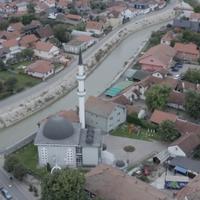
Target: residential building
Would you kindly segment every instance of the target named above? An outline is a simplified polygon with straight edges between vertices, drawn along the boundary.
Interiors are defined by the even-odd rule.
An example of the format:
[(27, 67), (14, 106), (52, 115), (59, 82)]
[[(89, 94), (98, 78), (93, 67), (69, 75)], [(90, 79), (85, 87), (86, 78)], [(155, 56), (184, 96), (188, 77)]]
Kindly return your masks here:
[(51, 59), (59, 54), (59, 49), (55, 46), (49, 42), (45, 42), (39, 41), (35, 44), (35, 50), (34, 48), (35, 55), (41, 58), (46, 59)]
[(178, 117), (176, 117), (178, 116), (172, 113), (166, 112), (165, 112), (157, 110), (154, 110), (153, 114), (151, 115), (150, 122), (154, 123), (155, 124), (159, 125), (163, 122), (168, 120), (175, 123)]
[(171, 91), (168, 98), (168, 102), (167, 104), (169, 107), (181, 110), (185, 110), (184, 106), (185, 104), (185, 94), (178, 91)]
[(167, 69), (169, 68), (176, 53), (175, 49), (167, 45), (160, 44), (151, 48), (143, 55), (139, 58), (139, 64), (140, 64), (142, 69), (148, 71), (152, 71), (150, 72), (156, 71), (162, 69)]
[(159, 78), (164, 79), (166, 78), (168, 74), (168, 70), (166, 69), (159, 69), (161, 70), (154, 71), (152, 74), (152, 76)]
[(180, 43), (176, 43), (174, 47), (174, 48), (176, 51), (176, 57), (182, 60), (193, 61), (197, 61), (199, 58), (199, 54), (200, 56), (199, 50), (196, 44), (192, 43), (186, 44)]
[(137, 179), (136, 177), (130, 176), (120, 170), (108, 165), (99, 165), (86, 174), (86, 180), (85, 189), (88, 193), (91, 199), (101, 198), (105, 200), (161, 200), (171, 200), (166, 195), (150, 185), (144, 182)]
[(95, 36), (101, 36), (103, 34), (104, 24), (103, 22), (91, 21), (87, 21), (86, 24), (86, 31), (91, 33)]
[(54, 36), (52, 28), (51, 29), (50, 25), (47, 24), (47, 25), (40, 27), (37, 29), (36, 30), (36, 35), (43, 41), (45, 41)]
[(35, 46), (34, 45), (39, 39), (33, 34), (29, 34), (31, 35), (25, 35), (20, 38), (19, 42), (20, 46), (27, 48), (31, 48)]
[(96, 39), (93, 37), (85, 35), (83, 35), (81, 36), (75, 37), (75, 38), (67, 43), (63, 43), (63, 47), (66, 52), (77, 54), (79, 53), (80, 49), (83, 51), (90, 47), (91, 46), (96, 42)]
[(113, 130), (126, 121), (126, 117), (127, 113), (126, 111), (126, 107), (122, 105), (108, 101), (103, 100), (99, 97), (96, 97), (90, 96), (87, 101), (86, 104), (86, 115), (85, 113), (86, 119), (86, 123), (87, 125), (92, 127), (99, 128), (104, 131), (107, 132), (111, 132), (109, 131)]
[(172, 41), (175, 39), (175, 35), (172, 31), (168, 31), (161, 39), (161, 42), (159, 43), (164, 44), (170, 46)]
[(16, 22), (18, 23), (13, 23), (8, 26), (7, 30), (8, 32), (12, 32), (16, 31), (20, 33), (22, 30), (24, 26), (21, 22)]
[(54, 74), (54, 67), (51, 63), (51, 62), (43, 60), (37, 60), (37, 61), (31, 64), (27, 67), (26, 72), (27, 74), (37, 78), (39, 78), (43, 80), (44, 80), (50, 76)]

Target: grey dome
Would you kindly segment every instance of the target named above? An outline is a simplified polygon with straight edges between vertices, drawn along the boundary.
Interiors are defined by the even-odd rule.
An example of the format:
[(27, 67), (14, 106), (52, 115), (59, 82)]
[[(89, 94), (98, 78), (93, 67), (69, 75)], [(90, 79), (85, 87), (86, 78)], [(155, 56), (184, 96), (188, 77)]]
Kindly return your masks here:
[(46, 138), (56, 140), (61, 140), (69, 137), (73, 135), (73, 128), (72, 123), (67, 120), (66, 118), (58, 116), (54, 116), (50, 118), (49, 118), (45, 124), (44, 123), (43, 130), (43, 134)]

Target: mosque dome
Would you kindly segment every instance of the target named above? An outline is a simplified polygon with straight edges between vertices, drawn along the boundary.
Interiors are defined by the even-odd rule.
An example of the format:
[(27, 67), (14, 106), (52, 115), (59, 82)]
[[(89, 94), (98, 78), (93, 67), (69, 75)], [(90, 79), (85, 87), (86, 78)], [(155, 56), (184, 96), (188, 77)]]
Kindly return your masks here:
[(54, 116), (50, 117), (44, 125), (43, 128), (43, 134), (46, 138), (54, 140), (60, 140), (65, 139), (73, 135), (73, 127), (72, 123), (67, 120), (66, 118), (59, 116), (55, 115), (57, 116)]

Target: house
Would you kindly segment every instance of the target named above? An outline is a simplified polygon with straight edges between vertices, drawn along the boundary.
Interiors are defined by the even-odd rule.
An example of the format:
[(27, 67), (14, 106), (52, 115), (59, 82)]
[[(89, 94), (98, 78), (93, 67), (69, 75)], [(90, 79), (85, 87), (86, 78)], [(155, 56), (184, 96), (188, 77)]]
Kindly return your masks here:
[(200, 175), (197, 176), (188, 183), (184, 188), (177, 192), (176, 197), (177, 200), (199, 200), (200, 198)]
[(91, 33), (95, 36), (101, 36), (103, 34), (104, 24), (103, 22), (91, 21), (87, 21), (86, 24), (86, 31)]
[(167, 69), (169, 68), (176, 53), (175, 49), (167, 45), (160, 44), (151, 48), (139, 58), (139, 64), (140, 64), (142, 69), (144, 70), (153, 72), (165, 68), (163, 69)]
[(54, 67), (51, 62), (43, 60), (37, 60), (37, 61), (31, 64), (27, 67), (26, 72), (27, 74), (37, 78), (39, 78), (43, 80), (44, 80), (50, 76), (54, 74)]
[(27, 48), (29, 48), (33, 47), (35, 43), (39, 40), (34, 34), (29, 34), (31, 35), (26, 35), (22, 36), (20, 40), (19, 41), (20, 46)]
[(63, 47), (66, 52), (77, 54), (80, 52), (80, 48), (83, 52), (85, 50), (91, 46), (96, 42), (96, 39), (93, 37), (85, 35), (81, 35), (81, 36), (76, 37), (72, 40), (67, 43), (63, 43)]
[(21, 22), (16, 22), (18, 23), (13, 23), (8, 26), (7, 30), (8, 32), (12, 32), (16, 31), (20, 33), (22, 30), (24, 26)]
[(24, 1), (16, 3), (17, 8), (17, 12), (23, 12), (23, 13), (27, 12), (27, 8), (28, 2)]
[(85, 189), (89, 195), (91, 199), (101, 198), (105, 200), (160, 200), (171, 200), (165, 194), (148, 184), (142, 181), (137, 179), (136, 177), (130, 176), (120, 170), (108, 165), (100, 165), (88, 172), (85, 177), (86, 179)]
[(182, 28), (186, 29), (190, 29), (191, 31), (200, 32), (200, 14), (198, 13), (191, 13), (189, 18), (188, 18), (184, 16), (178, 17), (174, 19), (173, 24), (174, 27)]
[(175, 39), (175, 35), (172, 31), (168, 31), (161, 39), (161, 42), (159, 43), (164, 44), (170, 46), (172, 41)]
[(92, 127), (99, 128), (104, 131), (107, 132), (111, 132), (109, 131), (113, 130), (126, 121), (126, 115), (127, 115), (125, 106), (108, 101), (107, 101), (100, 99), (102, 98), (90, 96), (86, 102), (86, 115), (85, 113), (86, 119), (86, 123), (87, 125)]
[(176, 51), (176, 57), (182, 60), (195, 61), (197, 61), (199, 58), (199, 50), (196, 44), (192, 43), (186, 44), (180, 43), (176, 43), (174, 47), (174, 48)]
[(155, 124), (159, 125), (163, 122), (168, 120), (175, 123), (178, 117), (176, 117), (178, 116), (172, 113), (162, 111), (156, 110), (155, 109), (152, 115), (151, 114), (150, 122), (154, 123)]
[(22, 49), (19, 44), (19, 42), (16, 38), (14, 39), (7, 40), (2, 43), (3, 48), (8, 48), (10, 52), (8, 56), (10, 58), (11, 58), (16, 54), (21, 52), (22, 50)]
[(35, 44), (35, 48), (34, 51), (35, 55), (41, 58), (46, 59), (51, 59), (59, 54), (59, 49), (55, 46), (49, 42), (45, 42), (39, 41)]
[(54, 36), (52, 28), (51, 29), (50, 25), (47, 24), (47, 25), (39, 27), (40, 28), (36, 29), (36, 35), (43, 41), (45, 41)]
[(0, 31), (0, 38), (6, 40), (14, 39), (15, 38), (20, 39), (20, 32), (16, 31), (10, 32), (4, 31)]
[(70, 20), (79, 21), (81, 21), (82, 17), (79, 15), (71, 14), (67, 14), (65, 17)]
[(185, 104), (185, 94), (178, 91), (173, 91), (175, 90), (171, 91), (168, 98), (168, 102), (167, 105), (172, 108), (183, 110), (185, 110), (184, 106)]

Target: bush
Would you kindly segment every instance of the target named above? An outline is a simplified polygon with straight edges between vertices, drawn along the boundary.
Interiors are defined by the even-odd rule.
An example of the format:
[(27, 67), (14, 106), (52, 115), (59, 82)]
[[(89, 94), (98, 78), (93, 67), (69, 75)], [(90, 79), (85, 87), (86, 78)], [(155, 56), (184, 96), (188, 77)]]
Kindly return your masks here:
[(20, 163), (16, 164), (14, 167), (13, 174), (15, 178), (21, 181), (22, 181), (27, 172), (26, 168), (24, 167), (25, 166)]
[(10, 157), (6, 157), (4, 164), (4, 169), (8, 172), (13, 172), (16, 165), (19, 164), (19, 160), (14, 156), (8, 156)]
[(129, 146), (125, 146), (124, 149), (123, 147), (124, 151), (128, 152), (132, 152), (135, 151), (135, 147), (131, 145), (127, 145)]

